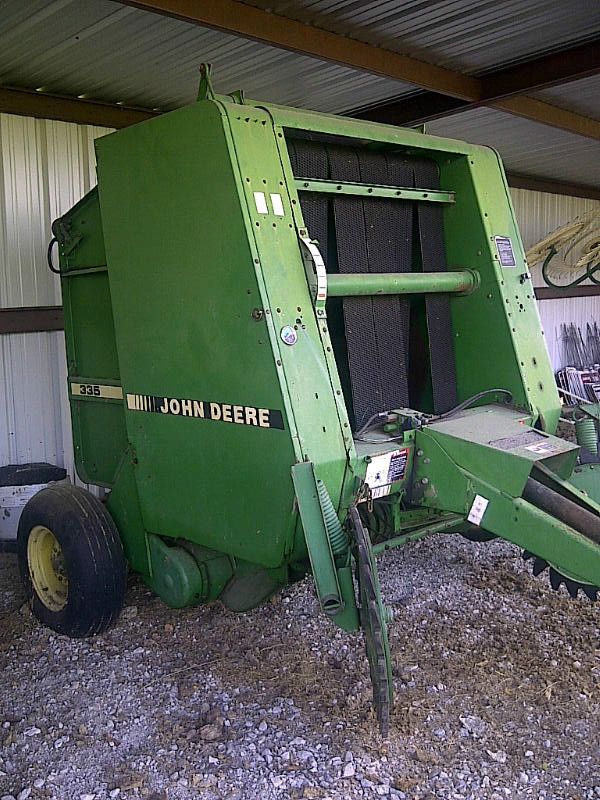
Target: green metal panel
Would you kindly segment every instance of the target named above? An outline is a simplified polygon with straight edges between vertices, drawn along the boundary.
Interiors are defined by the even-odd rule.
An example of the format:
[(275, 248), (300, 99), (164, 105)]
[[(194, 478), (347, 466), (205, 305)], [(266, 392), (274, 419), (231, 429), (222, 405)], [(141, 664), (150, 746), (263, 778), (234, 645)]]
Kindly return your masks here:
[(570, 478), (570, 482), (578, 489), (584, 492), (592, 498), (596, 503), (600, 503), (600, 464), (585, 464), (577, 467)]
[(267, 110), (277, 127), (282, 129), (294, 129), (331, 136), (348, 138), (348, 143), (360, 147), (371, 146), (375, 143), (387, 144), (404, 149), (409, 154), (433, 154), (442, 153), (467, 155), (480, 148), (461, 141), (427, 135), (415, 130), (354, 119), (350, 117), (331, 115), (245, 99), (244, 104), (245, 109), (252, 106)]
[(104, 267), (106, 263), (103, 231), (98, 202), (98, 191), (95, 187), (83, 197), (68, 213), (53, 224), (53, 232), (59, 242), (59, 249), (61, 257), (61, 269), (63, 273), (81, 269)]
[(72, 313), (77, 314), (77, 319), (73, 321), (78, 335), (73, 339), (69, 365), (71, 374), (75, 376), (87, 376), (110, 381), (119, 381), (119, 367), (113, 328), (111, 300), (107, 272), (82, 272), (63, 278), (63, 295)]
[[(503, 170), (496, 153), (491, 148), (473, 148), (468, 158), (449, 158), (440, 165), (444, 185), (454, 187), (459, 201), (445, 209), (444, 219), (447, 256), (450, 264), (476, 268), (481, 277), (480, 291), (467, 298), (454, 297), (452, 303), (454, 342), (457, 366), (457, 379), (461, 400), (493, 385), (510, 389), (516, 403), (530, 409), (535, 417), (540, 416), (543, 429), (554, 432), (560, 412), (560, 406), (534, 295), (533, 285), (525, 262), (522, 244), (512, 208)], [(495, 241), (496, 236), (511, 238), (515, 266), (502, 266)]]
[[(288, 416), (266, 316), (253, 315), (255, 309), (268, 309), (270, 303), (256, 277), (255, 255), (248, 237), (248, 213), (223, 117), (214, 102), (201, 102), (151, 122), (121, 131), (97, 141), (101, 211), (107, 238), (107, 255), (121, 373), (125, 395), (205, 402), (206, 417), (144, 412), (133, 405), (126, 411), (127, 434), (135, 454), (135, 476), (145, 529), (165, 536), (180, 537), (268, 566), (277, 566), (292, 547), (291, 536), (295, 522), (290, 465), (295, 460), (292, 421)], [(233, 405), (280, 411), (283, 429), (210, 419), (209, 401), (230, 417)]]
[[(319, 478), (324, 481), (334, 502), (338, 504), (346, 463), (346, 446), (344, 428), (350, 434), (346, 415), (341, 419), (335, 400), (336, 387), (324, 358), (324, 353), (330, 344), (321, 338), (326, 331), (326, 320), (316, 318), (304, 269), (299, 240), (301, 228), (293, 213), (293, 206), (297, 201), (292, 182), (287, 152), (277, 146), (277, 140), (283, 140), (283, 133), (273, 128), (270, 115), (258, 109), (241, 109), (238, 104), (224, 104), (229, 120), (250, 222), (260, 268), (259, 281), (263, 281), (266, 298), (265, 311), (280, 377), (285, 386), (284, 396), (288, 404), (288, 417), (293, 418), (297, 436), (296, 453), (297, 459), (313, 461)], [(285, 345), (281, 334), (287, 326), (296, 331), (297, 341), (293, 346)], [(264, 195), (267, 213), (260, 209), (255, 193)]]
[(75, 460), (79, 477), (84, 482), (108, 487), (112, 486), (126, 443), (126, 435), (123, 408), (119, 403), (71, 396), (71, 411), (74, 436)]
[(120, 377), (113, 322), (112, 303), (105, 264), (106, 260), (97, 189), (93, 189), (53, 226), (59, 245), (67, 354), (69, 389), (76, 470), (83, 482), (111, 487), (126, 444), (126, 438), (122, 405), (112, 400), (71, 391), (73, 383), (85, 388), (101, 385), (120, 387)]
[[(426, 443), (429, 439), (435, 440), (455, 463), (493, 485), (502, 486), (513, 496), (520, 496), (534, 463), (542, 460), (558, 475), (571, 475), (579, 447), (566, 441), (534, 430), (528, 425), (529, 419), (516, 410), (499, 406), (485, 406), (470, 410), (430, 425), (416, 436), (417, 445), (423, 454), (420, 458), (417, 473), (420, 478), (428, 478), (426, 459), (430, 457)], [(433, 498), (432, 492), (439, 488), (430, 481), (426, 485), (429, 496)], [(444, 505), (445, 498), (440, 507), (456, 510)]]

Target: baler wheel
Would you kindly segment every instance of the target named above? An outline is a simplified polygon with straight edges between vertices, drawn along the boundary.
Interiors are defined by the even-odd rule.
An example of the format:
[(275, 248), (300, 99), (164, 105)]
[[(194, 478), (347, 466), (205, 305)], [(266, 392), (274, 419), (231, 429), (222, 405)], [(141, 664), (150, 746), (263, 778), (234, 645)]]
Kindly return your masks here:
[(354, 534), (354, 555), (356, 563), (360, 599), (359, 614), (364, 636), (373, 690), (373, 703), (382, 736), (388, 736), (391, 707), (393, 702), (393, 683), (386, 617), (386, 609), (382, 602), (377, 571), (369, 537), (364, 527), (356, 506), (352, 506), (349, 515)]
[(59, 633), (78, 638), (94, 635), (105, 630), (115, 622), (122, 608), (126, 587), (126, 563), (120, 538), (114, 522), (101, 502), (84, 489), (71, 485), (55, 484), (34, 495), (24, 508), (20, 518), (17, 540), (17, 548), (21, 577), (27, 593), (32, 600), (32, 612), (42, 623)]

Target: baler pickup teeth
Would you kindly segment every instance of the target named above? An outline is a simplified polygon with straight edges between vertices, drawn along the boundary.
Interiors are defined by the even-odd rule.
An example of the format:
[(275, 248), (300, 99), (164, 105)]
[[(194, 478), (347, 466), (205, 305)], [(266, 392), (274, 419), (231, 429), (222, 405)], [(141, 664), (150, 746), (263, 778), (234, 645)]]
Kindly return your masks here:
[(582, 583), (564, 575), (558, 570), (550, 565), (546, 560), (537, 556), (529, 551), (525, 550), (522, 555), (523, 559), (527, 561), (533, 559), (533, 566), (532, 571), (534, 576), (539, 576), (545, 569), (549, 567), (550, 584), (553, 590), (558, 591), (563, 584), (572, 599), (578, 599), (580, 589), (591, 602), (597, 602), (599, 587), (590, 584)]
[(544, 571), (548, 565), (546, 561), (538, 557), (536, 557), (534, 561), (532, 572), (537, 577)]

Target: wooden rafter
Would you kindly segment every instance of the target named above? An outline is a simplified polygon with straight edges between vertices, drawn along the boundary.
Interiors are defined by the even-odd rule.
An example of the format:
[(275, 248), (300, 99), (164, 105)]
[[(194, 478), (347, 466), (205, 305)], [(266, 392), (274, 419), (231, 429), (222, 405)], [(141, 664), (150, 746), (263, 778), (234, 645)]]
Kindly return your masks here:
[[(118, 0), (126, 5), (175, 18), (194, 24), (219, 30), (299, 53), (404, 82), (474, 104), (486, 103), (523, 117), (592, 138), (600, 139), (600, 122), (531, 98), (492, 100), (486, 98), (486, 85), (483, 80), (406, 56), (248, 5), (238, 0), (205, 0), (199, 3), (194, 0)], [(590, 60), (598, 58), (592, 53), (585, 56)]]
[(600, 73), (600, 39), (585, 44), (529, 60), (513, 66), (496, 70), (480, 77), (482, 88), (480, 101), (466, 101), (431, 91), (421, 92), (404, 99), (382, 103), (359, 112), (355, 116), (375, 121), (386, 122), (399, 125), (417, 124), (446, 116), (484, 104), (491, 105), (530, 119), (548, 114), (548, 124), (586, 136), (596, 137), (598, 128), (596, 121), (546, 103), (540, 107), (534, 98), (516, 96), (551, 86), (576, 80)]
[(9, 87), (0, 87), (0, 112), (100, 126), (112, 128), (121, 128), (156, 116), (158, 112), (105, 103), (37, 92)]

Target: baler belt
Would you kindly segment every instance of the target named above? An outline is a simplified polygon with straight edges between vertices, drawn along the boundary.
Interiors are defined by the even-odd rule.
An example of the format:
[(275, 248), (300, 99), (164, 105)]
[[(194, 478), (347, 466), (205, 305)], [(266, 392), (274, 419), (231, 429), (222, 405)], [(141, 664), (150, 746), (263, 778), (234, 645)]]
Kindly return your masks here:
[[(308, 141), (298, 141), (290, 140), (287, 145), (294, 174), (304, 176), (328, 176), (328, 161), (326, 148), (321, 144)], [(318, 242), (319, 250), (327, 264), (328, 234), (328, 200), (327, 195), (316, 193), (309, 193), (302, 196), (302, 215), (310, 237)]]
[[(408, 299), (400, 296), (374, 297), (344, 297), (343, 306), (356, 428), (360, 428), (373, 414), (383, 410), (408, 406), (408, 376), (407, 349), (410, 307)], [(411, 271), (410, 251), (411, 237), (409, 206), (398, 201), (369, 198), (333, 196), (333, 203), (339, 271), (345, 273)], [(330, 177), (334, 180), (385, 184), (390, 185), (389, 166), (384, 154), (329, 146)]]
[[(434, 413), (444, 413), (457, 405), (456, 367), (453, 347), (450, 302), (449, 296), (441, 294), (427, 294), (425, 298)], [(437, 203), (417, 202), (417, 215), (422, 261), (423, 272), (447, 271), (447, 267), (443, 235), (443, 210)], [(433, 161), (425, 159), (416, 159), (412, 161), (415, 187), (435, 189), (439, 189), (439, 174), (437, 166)]]
[[(413, 230), (415, 203), (364, 197), (334, 195), (330, 202), (325, 194), (310, 192), (302, 195), (302, 214), (310, 236), (317, 240), (326, 264), (330, 263), (328, 248), (336, 247), (339, 273), (390, 272), (411, 272), (413, 259)], [(359, 428), (374, 414), (383, 410), (409, 406), (409, 352), (410, 300), (403, 296), (343, 297), (343, 312), (355, 429)], [(410, 159), (390, 153), (363, 150), (312, 141), (287, 140), (293, 172), (296, 176), (383, 185), (439, 188), (438, 169), (433, 161)], [(439, 295), (426, 295), (425, 303), (429, 343), (434, 413), (440, 413), (456, 405), (456, 374), (452, 341), (449, 298)], [(437, 204), (416, 203), (416, 215), (423, 271), (446, 271), (441, 209)], [(333, 221), (327, 217), (330, 206), (333, 210)]]

